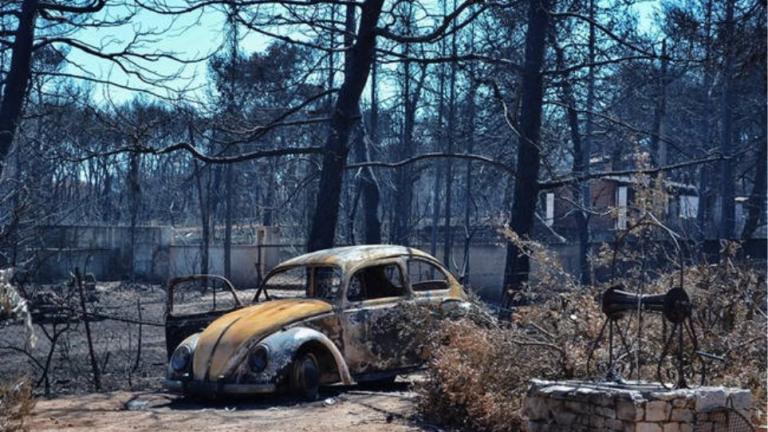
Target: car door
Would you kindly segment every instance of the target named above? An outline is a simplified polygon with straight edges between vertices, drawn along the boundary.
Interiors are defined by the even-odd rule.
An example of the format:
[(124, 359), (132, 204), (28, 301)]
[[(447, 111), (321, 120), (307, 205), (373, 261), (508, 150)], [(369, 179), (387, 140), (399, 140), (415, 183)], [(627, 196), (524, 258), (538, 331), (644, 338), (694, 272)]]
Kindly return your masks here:
[(242, 307), (241, 303), (232, 284), (223, 277), (211, 275), (195, 275), (172, 279), (168, 285), (165, 318), (165, 330), (167, 354), (169, 359), (175, 349), (185, 338), (206, 328), (213, 320), (226, 313)]
[(362, 375), (401, 369), (410, 365), (403, 360), (402, 355), (404, 346), (400, 334), (404, 324), (402, 314), (403, 303), (409, 301), (411, 297), (404, 275), (404, 268), (400, 260), (378, 261), (357, 269), (350, 277), (347, 283), (344, 302), (345, 306), (342, 319), (345, 356), (351, 372), (356, 375)]

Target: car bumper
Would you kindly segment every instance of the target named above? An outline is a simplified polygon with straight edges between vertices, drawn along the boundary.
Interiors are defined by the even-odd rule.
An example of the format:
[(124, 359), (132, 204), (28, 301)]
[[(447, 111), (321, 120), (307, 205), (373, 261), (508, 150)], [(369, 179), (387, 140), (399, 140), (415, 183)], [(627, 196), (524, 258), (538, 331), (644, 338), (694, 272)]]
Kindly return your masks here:
[(185, 381), (166, 379), (164, 383), (165, 388), (172, 393), (201, 395), (205, 396), (226, 395), (238, 395), (261, 394), (274, 393), (277, 388), (275, 384), (238, 384), (218, 382)]

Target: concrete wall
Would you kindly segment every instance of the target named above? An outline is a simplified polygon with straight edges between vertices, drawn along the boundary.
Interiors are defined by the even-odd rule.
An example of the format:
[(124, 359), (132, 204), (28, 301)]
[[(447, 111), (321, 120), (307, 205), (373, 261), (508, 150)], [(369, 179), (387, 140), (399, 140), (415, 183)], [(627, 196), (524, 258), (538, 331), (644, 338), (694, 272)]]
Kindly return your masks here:
[[(173, 245), (173, 227), (137, 227), (135, 232), (134, 249), (130, 248), (131, 228), (123, 226), (40, 226), (37, 233), (39, 247), (28, 251), (35, 256), (36, 264), (32, 279), (44, 283), (57, 282), (68, 278), (70, 273), (77, 267), (83, 271), (93, 273), (97, 279), (102, 281), (127, 279), (133, 273), (137, 279), (159, 283), (163, 283), (172, 277), (200, 272), (200, 245)], [(260, 249), (257, 245), (232, 245), (232, 280), (238, 286), (254, 286), (257, 280), (256, 264), (261, 263), (262, 274), (279, 262), (279, 248), (264, 247)], [(223, 274), (223, 246), (211, 246), (209, 254), (211, 272)], [(261, 231), (256, 241), (263, 244), (279, 243), (280, 237), (277, 228), (268, 228)]]
[[(261, 248), (251, 245), (233, 245), (231, 251), (231, 273), (230, 280), (237, 288), (253, 288), (257, 286), (259, 281), (259, 272), (256, 267), (261, 263), (261, 276), (278, 264), (279, 256), (273, 248)], [(169, 248), (169, 269), (168, 274), (169, 278), (199, 273), (201, 266), (201, 253), (199, 245), (174, 245)], [(217, 246), (209, 248), (209, 273), (224, 275), (224, 247)]]
[(115, 280), (127, 278), (133, 272), (140, 279), (156, 281), (161, 280), (167, 275), (167, 250), (172, 238), (172, 229), (168, 227), (136, 227), (133, 252), (131, 248), (131, 231), (130, 227), (114, 226), (42, 226), (37, 228), (37, 237), (42, 248), (31, 251), (36, 255), (37, 270), (35, 275), (37, 280), (44, 282), (56, 281), (68, 277), (69, 273), (77, 267), (84, 271), (93, 273), (98, 280)]
[[(493, 302), (500, 300), (501, 291), (503, 283), (506, 253), (506, 243), (492, 243), (492, 244), (470, 245), (470, 260), (469, 285), (471, 289), (486, 301)], [(565, 271), (573, 275), (578, 275), (578, 247), (574, 245), (551, 245), (551, 252), (558, 257)], [(460, 271), (464, 261), (463, 245), (453, 248), (451, 268), (457, 275)], [(536, 262), (531, 261), (531, 278), (535, 280), (540, 270)], [(443, 248), (438, 246), (436, 257), (443, 261)], [(429, 244), (416, 247), (429, 253)]]

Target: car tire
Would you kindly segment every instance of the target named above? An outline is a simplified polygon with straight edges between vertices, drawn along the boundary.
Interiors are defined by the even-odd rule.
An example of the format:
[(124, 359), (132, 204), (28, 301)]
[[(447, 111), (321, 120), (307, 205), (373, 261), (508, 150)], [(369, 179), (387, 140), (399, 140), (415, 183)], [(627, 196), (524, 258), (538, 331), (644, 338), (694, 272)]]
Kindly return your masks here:
[(298, 356), (293, 363), (291, 370), (291, 374), (290, 385), (292, 394), (301, 399), (310, 401), (317, 400), (319, 395), (320, 379), (320, 370), (316, 356), (309, 351)]

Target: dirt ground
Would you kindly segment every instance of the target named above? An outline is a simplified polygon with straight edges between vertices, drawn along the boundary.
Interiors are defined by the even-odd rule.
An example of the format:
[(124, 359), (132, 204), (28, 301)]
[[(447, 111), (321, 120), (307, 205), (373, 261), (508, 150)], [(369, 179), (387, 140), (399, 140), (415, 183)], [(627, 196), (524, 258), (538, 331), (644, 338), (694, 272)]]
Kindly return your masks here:
[(414, 395), (408, 389), (408, 383), (399, 382), (387, 388), (372, 390), (356, 387), (333, 387), (324, 391), (321, 399), (315, 402), (303, 403), (265, 398), (253, 401), (205, 402), (188, 400), (160, 392), (116, 392), (71, 396), (39, 401), (28, 424), (31, 431), (150, 431), (207, 431), (339, 431), (343, 430), (366, 431), (410, 431), (435, 430), (428, 425), (420, 424), (411, 419)]
[[(24, 329), (19, 323), (0, 326), (0, 378), (27, 376), (36, 383), (34, 392), (38, 400), (32, 416), (27, 423), (30, 431), (156, 431), (171, 432), (256, 430), (261, 431), (399, 431), (432, 430), (436, 428), (418, 422), (414, 417), (414, 393), (410, 390), (411, 380), (419, 380), (418, 376), (403, 377), (388, 387), (333, 386), (324, 389), (318, 402), (300, 403), (283, 398), (271, 397), (234, 401), (195, 401), (164, 393), (160, 386), (166, 363), (165, 337), (162, 325), (166, 294), (162, 286), (120, 283), (100, 283), (97, 287), (98, 301), (89, 305), (89, 312), (112, 318), (91, 322), (94, 346), (99, 365), (103, 393), (95, 392), (83, 324), (34, 324), (38, 342), (32, 349), (24, 350)], [(50, 337), (57, 331), (62, 332), (52, 352)], [(51, 362), (46, 380), (41, 378), (45, 361)], [(141, 329), (141, 338), (136, 320), (147, 322)]]

